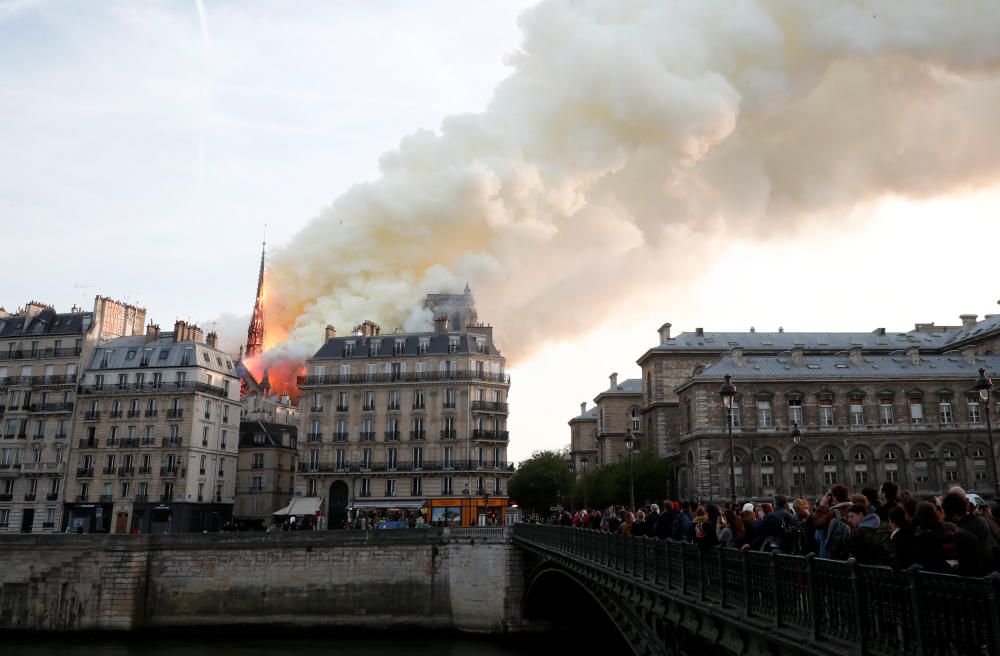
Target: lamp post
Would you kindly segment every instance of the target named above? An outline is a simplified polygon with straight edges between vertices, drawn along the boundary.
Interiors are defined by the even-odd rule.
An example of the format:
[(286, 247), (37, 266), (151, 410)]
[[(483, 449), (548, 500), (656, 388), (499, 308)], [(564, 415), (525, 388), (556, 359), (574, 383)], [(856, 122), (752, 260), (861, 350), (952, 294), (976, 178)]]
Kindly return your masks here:
[(727, 374), (724, 377), (724, 382), (720, 390), (720, 395), (726, 410), (727, 429), (728, 433), (730, 452), (730, 475), (731, 503), (735, 506), (737, 499), (735, 484), (735, 459), (734, 446), (732, 432), (732, 406), (735, 398), (736, 392), (735, 386), (731, 383), (731, 375)]
[[(799, 450), (801, 442), (802, 435), (797, 422), (793, 422), (791, 434), (792, 440), (798, 451)], [(805, 460), (803, 456), (801, 465), (803, 469), (800, 481), (800, 493), (799, 498), (804, 498)], [(795, 466), (793, 461), (792, 472), (794, 481), (795, 475)]]
[(996, 453), (995, 455), (990, 412), (990, 400), (991, 392), (994, 386), (990, 378), (985, 375), (987, 371), (983, 368), (979, 368), (979, 376), (976, 381), (974, 387), (979, 393), (980, 398), (985, 402), (985, 411), (987, 426), (989, 444), (994, 473), (994, 499), (1000, 499), (1000, 477), (998, 477)]
[(584, 495), (584, 502), (583, 506), (584, 510), (588, 509), (589, 507), (587, 492), (587, 472), (588, 458), (584, 455), (581, 459), (583, 487)]
[(630, 508), (635, 509), (634, 494), (634, 484), (632, 458), (635, 441), (630, 428), (627, 431), (625, 439), (625, 445), (628, 451), (629, 472), (630, 492)]
[(489, 526), (489, 497), (490, 497), (489, 493), (484, 491), (483, 497), (484, 499), (483, 526)]

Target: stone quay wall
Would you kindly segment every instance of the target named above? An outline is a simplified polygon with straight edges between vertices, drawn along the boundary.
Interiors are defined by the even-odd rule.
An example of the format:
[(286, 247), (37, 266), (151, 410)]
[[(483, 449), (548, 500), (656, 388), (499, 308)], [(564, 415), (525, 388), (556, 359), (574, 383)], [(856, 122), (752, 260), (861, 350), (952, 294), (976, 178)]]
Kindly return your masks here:
[(492, 633), (521, 630), (522, 555), (511, 543), (509, 528), (363, 531), (311, 531), (271, 534), (103, 535), (13, 535), (0, 537), (0, 629), (33, 631), (120, 630), (229, 625), (253, 625), (385, 627), (406, 626)]

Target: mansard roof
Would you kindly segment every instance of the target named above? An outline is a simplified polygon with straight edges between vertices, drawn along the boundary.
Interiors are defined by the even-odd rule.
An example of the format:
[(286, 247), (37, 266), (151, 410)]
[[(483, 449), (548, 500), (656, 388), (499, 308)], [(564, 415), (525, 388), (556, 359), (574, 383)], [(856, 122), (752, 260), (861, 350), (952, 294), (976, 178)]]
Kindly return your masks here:
[[(375, 358), (390, 358), (408, 356), (471, 354), (498, 356), (502, 355), (489, 335), (465, 331), (452, 331), (445, 333), (428, 332), (422, 333), (389, 334), (372, 336), (360, 336), (356, 335), (331, 338), (313, 355), (312, 360), (365, 360)], [(379, 351), (377, 355), (370, 355), (370, 346), (373, 341), (380, 341)], [(394, 353), (395, 341), (403, 341), (402, 353)], [(427, 339), (428, 345), (424, 353), (419, 353), (419, 342)], [(353, 351), (350, 355), (345, 355), (345, 345), (350, 342), (354, 344)], [(450, 351), (451, 338), (459, 338), (456, 350)], [(485, 340), (485, 351), (480, 353), (478, 347), (478, 340)]]
[(679, 387), (679, 389), (696, 382), (719, 381), (728, 373), (736, 384), (739, 380), (768, 381), (811, 381), (842, 380), (875, 381), (900, 378), (911, 379), (965, 379), (971, 387), (978, 375), (978, 368), (985, 368), (988, 372), (1000, 372), (1000, 356), (978, 356), (971, 360), (963, 356), (950, 356), (944, 355), (920, 356), (916, 361), (906, 356), (866, 355), (858, 360), (853, 360), (847, 356), (805, 356), (798, 365), (790, 356), (743, 356), (741, 365), (729, 355), (706, 366), (703, 371)]
[(0, 338), (41, 335), (41, 336), (80, 334), (86, 333), (92, 327), (93, 317), (93, 312), (57, 313), (53, 308), (45, 308), (32, 318), (24, 314), (5, 317), (0, 317)]

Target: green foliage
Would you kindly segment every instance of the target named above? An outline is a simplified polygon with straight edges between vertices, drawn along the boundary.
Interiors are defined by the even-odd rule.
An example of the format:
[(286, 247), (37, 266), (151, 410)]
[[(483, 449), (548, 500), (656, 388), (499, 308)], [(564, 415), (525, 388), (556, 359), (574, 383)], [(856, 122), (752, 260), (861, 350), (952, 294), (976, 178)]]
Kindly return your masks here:
[(544, 516), (548, 514), (551, 506), (560, 504), (559, 495), (568, 497), (572, 488), (573, 478), (562, 453), (551, 451), (540, 451), (534, 453), (530, 459), (522, 462), (509, 482), (509, 495), (512, 501), (518, 503), (520, 507), (529, 512), (536, 512)]
[[(629, 505), (629, 465), (627, 461), (604, 466), (594, 471), (589, 471), (586, 476), (576, 480), (573, 489), (573, 506), (583, 507), (585, 497), (591, 508), (603, 509), (610, 505)], [(635, 499), (637, 506), (642, 506), (652, 502), (660, 503), (667, 497), (672, 473), (668, 462), (649, 454), (640, 454), (633, 458), (633, 468)]]

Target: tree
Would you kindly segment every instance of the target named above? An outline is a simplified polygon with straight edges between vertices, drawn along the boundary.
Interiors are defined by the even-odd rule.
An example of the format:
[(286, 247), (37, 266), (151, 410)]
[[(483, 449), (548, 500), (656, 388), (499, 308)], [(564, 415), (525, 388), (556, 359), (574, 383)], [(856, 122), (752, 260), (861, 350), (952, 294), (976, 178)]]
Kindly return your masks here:
[(524, 509), (544, 515), (548, 513), (549, 508), (560, 503), (559, 498), (560, 494), (570, 494), (573, 479), (563, 454), (555, 451), (539, 451), (532, 454), (531, 458), (522, 462), (509, 482), (509, 494), (512, 500), (517, 502)]
[[(603, 466), (595, 470), (589, 471), (586, 476), (576, 480), (573, 489), (573, 499), (578, 506), (583, 504), (585, 484), (587, 498), (591, 508), (603, 509), (611, 505), (627, 505), (629, 498), (629, 465), (627, 461)], [(671, 477), (671, 468), (667, 461), (650, 454), (638, 454), (632, 460), (636, 503), (640, 507), (649, 503), (660, 503), (666, 498)]]

